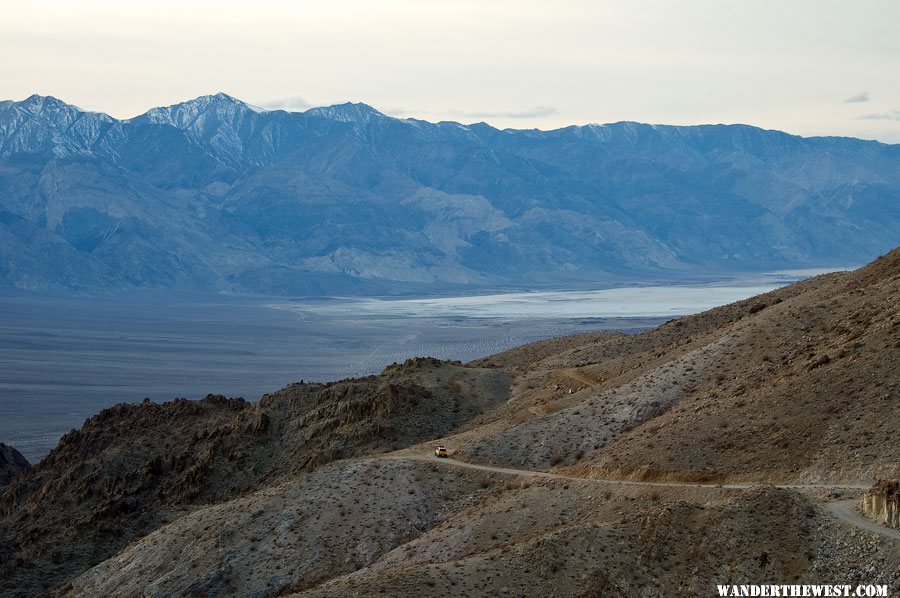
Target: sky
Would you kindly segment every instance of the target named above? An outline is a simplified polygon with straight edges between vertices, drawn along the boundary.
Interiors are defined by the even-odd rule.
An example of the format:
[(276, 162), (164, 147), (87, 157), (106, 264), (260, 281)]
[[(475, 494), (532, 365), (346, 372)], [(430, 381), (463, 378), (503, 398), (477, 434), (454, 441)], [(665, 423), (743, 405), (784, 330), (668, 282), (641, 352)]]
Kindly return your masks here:
[(498, 127), (550, 129), (568, 125), (627, 120), (662, 124), (743, 123), (805, 135), (846, 135), (900, 144), (900, 3), (896, 0), (631, 0), (616, 2), (597, 0), (293, 0), (217, 1), (0, 0), (0, 99), (22, 99), (34, 93), (51, 95), (84, 108), (127, 119), (151, 108), (221, 91), (262, 107), (295, 110), (347, 101), (362, 101), (390, 115), (469, 123), (483, 121)]

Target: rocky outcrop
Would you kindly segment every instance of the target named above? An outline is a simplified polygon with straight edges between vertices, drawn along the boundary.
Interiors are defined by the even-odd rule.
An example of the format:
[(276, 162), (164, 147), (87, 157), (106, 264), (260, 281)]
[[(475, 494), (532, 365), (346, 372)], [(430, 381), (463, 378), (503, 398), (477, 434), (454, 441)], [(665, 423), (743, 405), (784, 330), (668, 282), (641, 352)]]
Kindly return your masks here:
[(5, 486), (15, 477), (20, 473), (30, 468), (29, 462), (14, 448), (0, 442), (0, 486)]
[(900, 529), (900, 479), (895, 480), (882, 480), (875, 483), (872, 488), (867, 491), (863, 498), (861, 509), (865, 515), (891, 528)]
[(121, 551), (128, 543), (151, 533), (189, 511), (224, 502), (255, 492), (286, 476), (313, 471), (333, 461), (398, 448), (443, 435), (487, 409), (507, 401), (508, 375), (501, 371), (466, 367), (458, 363), (421, 359), (388, 368), (383, 375), (320, 384), (295, 383), (254, 403), (212, 394), (199, 401), (180, 399), (164, 403), (121, 404), (105, 409), (62, 438), (56, 448), (34, 468), (17, 477), (0, 491), (0, 596), (50, 595), (60, 583)]

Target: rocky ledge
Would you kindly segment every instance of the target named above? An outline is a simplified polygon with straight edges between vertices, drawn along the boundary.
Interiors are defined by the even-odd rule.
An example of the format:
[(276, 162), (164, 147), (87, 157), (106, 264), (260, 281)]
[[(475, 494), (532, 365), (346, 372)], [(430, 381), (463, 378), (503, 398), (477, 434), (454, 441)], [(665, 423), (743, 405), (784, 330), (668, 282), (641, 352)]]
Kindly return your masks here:
[(877, 482), (864, 495), (861, 507), (864, 514), (869, 517), (878, 521), (888, 527), (900, 530), (900, 479), (894, 480), (882, 480)]

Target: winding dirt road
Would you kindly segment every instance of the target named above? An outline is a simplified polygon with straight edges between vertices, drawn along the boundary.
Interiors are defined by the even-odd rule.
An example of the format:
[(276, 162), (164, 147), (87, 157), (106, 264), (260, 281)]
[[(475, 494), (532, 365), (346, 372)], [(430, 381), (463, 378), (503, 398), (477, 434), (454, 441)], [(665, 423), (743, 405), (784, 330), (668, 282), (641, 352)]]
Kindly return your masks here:
[[(597, 483), (645, 486), (694, 487), (737, 489), (748, 489), (761, 484), (747, 483), (735, 483), (717, 484), (703, 483), (639, 481), (593, 478), (476, 464), (451, 458), (441, 459), (427, 455), (395, 455), (384, 455), (390, 459), (422, 461), (513, 476), (527, 476), (548, 479), (568, 480)], [(900, 531), (888, 528), (862, 516), (855, 511), (854, 506), (858, 503), (858, 499), (828, 501), (823, 507), (832, 517), (861, 529), (900, 542)], [(869, 487), (864, 485), (850, 484), (837, 485), (833, 484), (770, 484), (777, 488), (801, 490), (806, 489), (851, 490), (862, 490)]]
[(594, 379), (583, 372), (578, 368), (567, 368), (558, 371), (563, 376), (584, 384), (591, 386), (599, 384), (598, 380)]

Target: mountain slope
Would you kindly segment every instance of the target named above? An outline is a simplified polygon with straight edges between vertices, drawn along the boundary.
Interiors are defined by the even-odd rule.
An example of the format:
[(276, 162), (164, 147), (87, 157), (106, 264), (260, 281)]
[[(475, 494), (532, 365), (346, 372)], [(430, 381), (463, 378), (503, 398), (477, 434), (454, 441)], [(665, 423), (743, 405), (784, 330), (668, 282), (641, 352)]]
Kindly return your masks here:
[(900, 448), (892, 441), (898, 422), (900, 328), (900, 250), (896, 250), (855, 272), (816, 277), (778, 291), (674, 321), (634, 337), (589, 337), (531, 361), (526, 347), (486, 359), (486, 363), (523, 368), (506, 413), (497, 412), (498, 422), (449, 441), (467, 458), (529, 469), (563, 467), (580, 475), (637, 479), (795, 481), (839, 483), (900, 475)]
[(416, 359), (387, 368), (382, 375), (327, 384), (295, 384), (263, 397), (259, 404), (212, 395), (200, 401), (177, 400), (162, 404), (120, 405), (104, 410), (62, 438), (58, 446), (39, 465), (16, 477), (0, 496), (0, 546), (0, 594), (31, 595), (48, 591), (56, 582), (105, 560), (134, 540), (202, 506), (220, 503), (343, 458), (407, 446), (411, 438), (420, 441), (447, 433), (506, 399), (508, 378), (504, 373), (429, 359)]
[[(161, 288), (278, 294), (454, 292), (493, 288), (567, 287), (722, 276), (741, 271), (861, 263), (891, 248), (900, 234), (900, 147), (846, 138), (803, 138), (741, 125), (681, 127), (620, 123), (537, 131), (496, 130), (490, 126), (391, 118), (364, 104), (345, 104), (299, 112), (262, 111), (223, 93), (159, 108), (125, 121), (83, 111), (50, 97), (33, 96), (21, 102), (0, 102), (0, 235), (8, 241), (0, 247), (0, 286), (49, 291), (106, 292), (132, 288)], [(82, 197), (94, 197), (99, 187), (111, 198), (73, 237), (58, 230), (60, 220), (84, 221)], [(69, 192), (51, 207), (46, 201), (57, 189), (39, 173), (87, 163), (94, 172), (61, 180)], [(141, 204), (156, 215), (153, 223), (124, 223), (119, 213)], [(126, 242), (129, 260), (119, 260)], [(154, 240), (141, 246), (138, 234)], [(168, 206), (157, 213), (154, 202)]]
[[(894, 434), (900, 425), (900, 337), (900, 248), (860, 270), (819, 276), (765, 295), (673, 321), (641, 334), (601, 333), (554, 339), (520, 347), (467, 365), (418, 358), (388, 368), (379, 376), (324, 385), (296, 384), (264, 397), (257, 405), (213, 396), (198, 402), (120, 406), (103, 412), (69, 435), (45, 460), (0, 491), (3, 577), (7, 595), (57, 589), (73, 596), (111, 593), (344, 596), (379, 591), (392, 595), (420, 595), (424, 586), (440, 594), (697, 595), (718, 583), (752, 583), (761, 576), (775, 583), (881, 583), (900, 591), (900, 556), (892, 539), (832, 517), (833, 500), (857, 499), (875, 479), (897, 479), (900, 451)], [(449, 447), (451, 460), (429, 456), (435, 443)]]

